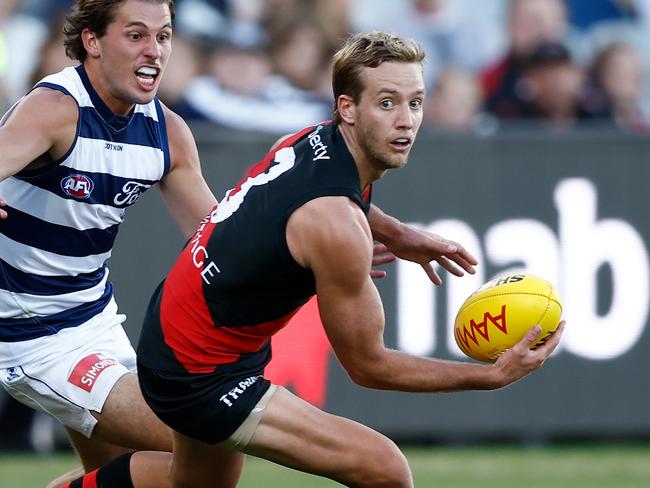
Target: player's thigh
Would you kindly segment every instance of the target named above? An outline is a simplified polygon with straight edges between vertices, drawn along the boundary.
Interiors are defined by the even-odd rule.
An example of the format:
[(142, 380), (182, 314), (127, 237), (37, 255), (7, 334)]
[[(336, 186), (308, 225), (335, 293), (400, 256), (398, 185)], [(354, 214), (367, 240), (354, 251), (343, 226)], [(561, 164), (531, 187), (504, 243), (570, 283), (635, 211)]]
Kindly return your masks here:
[(237, 486), (245, 460), (245, 455), (219, 445), (205, 443), (189, 437), (174, 431), (173, 435), (174, 441), (173, 458), (171, 471), (172, 487), (177, 488), (231, 488)]
[(149, 450), (172, 451), (172, 437), (171, 430), (156, 417), (143, 398), (136, 375), (130, 372), (121, 377), (115, 384), (104, 404), (101, 413), (93, 412), (98, 421), (93, 434), (92, 439), (128, 447), (137, 450)]
[(395, 488), (412, 486), (411, 474), (405, 457), (392, 441), (378, 432), (351, 420), (326, 413), (299, 398), (283, 388), (278, 388), (268, 404), (259, 425), (244, 452), (257, 456), (303, 471), (328, 477), (350, 486), (390, 486)]

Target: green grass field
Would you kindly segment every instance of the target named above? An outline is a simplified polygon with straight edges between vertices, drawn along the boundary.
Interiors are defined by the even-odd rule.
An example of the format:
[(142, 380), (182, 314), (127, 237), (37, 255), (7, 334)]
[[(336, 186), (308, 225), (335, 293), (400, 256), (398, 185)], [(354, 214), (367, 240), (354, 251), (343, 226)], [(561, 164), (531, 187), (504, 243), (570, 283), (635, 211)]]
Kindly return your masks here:
[[(630, 445), (590, 446), (579, 446), (542, 448), (489, 446), (477, 448), (406, 448), (405, 452), (412, 466), (416, 487), (464, 488), (650, 488), (650, 445)], [(48, 480), (76, 465), (73, 455), (43, 456), (0, 456), (0, 488), (42, 488)], [(331, 488), (340, 485), (323, 479), (292, 471), (258, 459), (249, 458), (239, 486), (245, 488)]]

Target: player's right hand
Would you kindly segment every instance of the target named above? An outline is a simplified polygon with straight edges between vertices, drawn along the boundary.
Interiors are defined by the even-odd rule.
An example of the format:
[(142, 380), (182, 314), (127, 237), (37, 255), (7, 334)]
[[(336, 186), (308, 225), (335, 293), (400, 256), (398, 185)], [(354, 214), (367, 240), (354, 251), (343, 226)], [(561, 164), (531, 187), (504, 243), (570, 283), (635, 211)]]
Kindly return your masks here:
[(541, 332), (539, 326), (531, 328), (517, 344), (502, 354), (494, 365), (500, 372), (500, 386), (505, 386), (514, 382), (541, 367), (558, 345), (560, 341), (565, 325), (565, 321), (561, 321), (558, 327), (544, 344), (539, 346), (534, 349), (529, 348), (536, 343)]
[(0, 219), (4, 219), (7, 218), (8, 215), (6, 211), (1, 208), (7, 205), (6, 201), (2, 198), (0, 197)]

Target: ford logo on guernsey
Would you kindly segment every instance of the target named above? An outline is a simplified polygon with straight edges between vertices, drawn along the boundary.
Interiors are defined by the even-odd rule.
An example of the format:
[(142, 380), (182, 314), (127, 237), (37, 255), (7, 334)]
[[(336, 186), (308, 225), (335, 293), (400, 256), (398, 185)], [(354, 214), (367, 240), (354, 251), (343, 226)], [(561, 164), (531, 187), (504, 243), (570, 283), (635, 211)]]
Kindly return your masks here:
[(61, 182), (61, 188), (67, 195), (81, 199), (85, 199), (89, 198), (94, 188), (94, 183), (89, 177), (77, 174), (66, 176)]

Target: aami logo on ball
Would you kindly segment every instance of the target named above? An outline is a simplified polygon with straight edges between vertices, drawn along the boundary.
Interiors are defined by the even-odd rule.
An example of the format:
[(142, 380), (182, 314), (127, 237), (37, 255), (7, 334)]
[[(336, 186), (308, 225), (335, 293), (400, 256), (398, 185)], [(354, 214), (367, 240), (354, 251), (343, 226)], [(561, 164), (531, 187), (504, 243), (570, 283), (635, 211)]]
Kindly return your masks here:
[(87, 356), (80, 360), (74, 368), (69, 377), (68, 382), (88, 392), (90, 392), (95, 384), (98, 377), (108, 368), (118, 364), (117, 360), (98, 353)]
[(496, 315), (492, 315), (490, 312), (484, 312), (482, 321), (477, 323), (474, 319), (470, 319), (469, 330), (466, 325), (463, 325), (462, 332), (458, 329), (454, 330), (459, 343), (460, 344), (469, 351), (472, 349), (469, 339), (478, 346), (479, 344), (476, 334), (480, 334), (488, 343), (490, 341), (488, 324), (493, 325), (504, 334), (508, 334), (506, 322), (506, 305), (502, 305), (500, 314)]
[(89, 198), (94, 188), (94, 183), (90, 178), (84, 175), (75, 174), (65, 177), (61, 182), (61, 189), (68, 195), (76, 198), (85, 199)]

